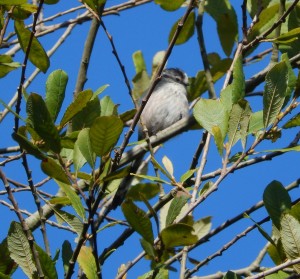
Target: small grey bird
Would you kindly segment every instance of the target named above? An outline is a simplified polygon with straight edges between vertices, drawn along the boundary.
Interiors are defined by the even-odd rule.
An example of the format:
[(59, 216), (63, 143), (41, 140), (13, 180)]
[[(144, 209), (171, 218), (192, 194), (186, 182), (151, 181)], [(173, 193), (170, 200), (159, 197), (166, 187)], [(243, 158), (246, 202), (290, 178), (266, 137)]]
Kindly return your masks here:
[[(180, 120), (189, 116), (189, 107), (187, 97), (187, 92), (188, 78), (185, 72), (177, 68), (170, 68), (163, 71), (160, 79), (150, 97), (141, 115), (141, 121), (147, 128), (149, 136), (155, 135), (159, 132), (170, 126)], [(134, 177), (128, 174), (122, 181), (112, 201), (112, 208), (114, 209), (122, 203)], [(136, 173), (141, 163), (142, 157), (132, 162), (130, 173)], [(142, 139), (143, 135), (140, 128), (139, 137)]]
[(169, 69), (165, 69), (162, 73), (161, 78), (156, 86), (141, 115), (141, 119), (143, 124), (147, 127), (149, 135), (154, 135), (158, 132), (163, 130), (168, 127), (180, 120), (180, 119), (188, 117), (189, 111), (189, 107), (187, 97), (187, 92), (188, 78), (186, 74), (181, 70), (177, 68), (171, 68)]

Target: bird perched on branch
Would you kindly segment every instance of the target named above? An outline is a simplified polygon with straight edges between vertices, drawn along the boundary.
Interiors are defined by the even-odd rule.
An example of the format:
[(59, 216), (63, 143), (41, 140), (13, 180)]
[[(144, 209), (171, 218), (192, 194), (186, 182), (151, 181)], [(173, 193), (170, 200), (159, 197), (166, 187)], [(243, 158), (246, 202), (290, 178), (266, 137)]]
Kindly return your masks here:
[[(188, 77), (186, 73), (177, 68), (170, 68), (163, 71), (160, 78), (142, 112), (141, 117), (141, 121), (147, 129), (149, 136), (156, 135), (158, 132), (163, 130), (180, 120), (189, 116), (189, 106), (187, 98), (187, 93)], [(123, 201), (132, 181), (132, 176), (129, 175), (123, 179), (113, 199), (112, 208), (115, 208), (120, 205)], [(142, 157), (136, 159), (132, 164), (130, 172), (135, 174), (142, 160)], [(143, 136), (140, 128), (139, 137)]]

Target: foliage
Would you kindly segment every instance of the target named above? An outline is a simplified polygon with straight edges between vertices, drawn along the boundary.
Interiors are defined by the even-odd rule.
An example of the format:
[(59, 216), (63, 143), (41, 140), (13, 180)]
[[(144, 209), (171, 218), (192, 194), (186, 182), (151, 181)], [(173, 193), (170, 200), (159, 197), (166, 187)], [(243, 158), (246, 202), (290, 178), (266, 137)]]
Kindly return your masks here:
[[(14, 82), (17, 92), (15, 97), (6, 95), (0, 101), (4, 108), (0, 116), (0, 123), (9, 123), (13, 130), (3, 132), (12, 136), (1, 149), (0, 176), (4, 186), (1, 208), (7, 207), (15, 212), (17, 218), (7, 225), (7, 234), (1, 240), (0, 278), (12, 278), (18, 268), (29, 278), (70, 278), (79, 264), (79, 278), (101, 278), (107, 268), (121, 278), (143, 258), (150, 263), (149, 270), (138, 271), (140, 278), (171, 278), (171, 271), (179, 270), (180, 278), (190, 278), (207, 264), (237, 243), (239, 239), (256, 229), (267, 244), (247, 266), (239, 269), (229, 261), (230, 270), (219, 273), (219, 268), (215, 266), (211, 278), (243, 278), (251, 274), (257, 278), (285, 278), (300, 273), (300, 209), (299, 198), (288, 191), (300, 184), (299, 178), (285, 166), (281, 166), (292, 182), (287, 188), (274, 177), (261, 193), (262, 201), (251, 201), (251, 207), (235, 216), (230, 216), (217, 226), (213, 222), (213, 214), (208, 216), (201, 210), (206, 200), (214, 201), (214, 192), (226, 185), (228, 177), (233, 176), (243, 168), (251, 174), (252, 166), (293, 151), (299, 152), (299, 100), (300, 76), (298, 70), (300, 58), (299, 1), (244, 1), (241, 8), (230, 0), (204, 1), (165, 0), (124, 2), (114, 7), (102, 0), (84, 0), (80, 8), (86, 12), (71, 19), (75, 9), (66, 10), (63, 1), (0, 0), (0, 47), (0, 79), (6, 83), (14, 73), (19, 77)], [(202, 62), (195, 74), (189, 78), (188, 99), (193, 104), (190, 119), (184, 119), (149, 139), (134, 142), (131, 138), (144, 105), (159, 79), (168, 59), (174, 55), (174, 48), (186, 48), (190, 42), (198, 43)], [(145, 50), (137, 50), (131, 54), (135, 71), (131, 84), (113, 39), (106, 28), (106, 15), (129, 9), (139, 12), (139, 6), (145, 3), (177, 18), (169, 24), (168, 47), (165, 51), (156, 50), (150, 69), (144, 56)], [(131, 107), (121, 113), (124, 109), (114, 102), (106, 83), (96, 90), (86, 88), (85, 83), (91, 75), (88, 71), (90, 65), (99, 66), (90, 56), (96, 51), (94, 44), (99, 28), (105, 31), (118, 65), (109, 74), (115, 77), (117, 72), (122, 74), (132, 100)], [(54, 50), (60, 47), (75, 27), (90, 22), (77, 80), (64, 70), (56, 67), (51, 51), (46, 52), (46, 46), (51, 39), (50, 34), (56, 33), (63, 27), (68, 27), (59, 38)], [(176, 169), (177, 163), (168, 156), (158, 157), (156, 147), (184, 131), (192, 138), (195, 130), (202, 137), (190, 163), (183, 162), (184, 167)], [(134, 240), (143, 251), (132, 263), (113, 271), (109, 263), (121, 245), (131, 249), (128, 239), (135, 231)], [(252, 226), (239, 232), (228, 243), (221, 236), (222, 247), (203, 258), (204, 244), (237, 223), (243, 228), (242, 219), (247, 217)], [(219, 52), (209, 52), (207, 45), (209, 38), (205, 32), (207, 15), (213, 21)], [(46, 76), (43, 86), (45, 92), (26, 92), (30, 82), (35, 83), (36, 74), (27, 77), (30, 68)], [(72, 236), (58, 248), (55, 235), (47, 233), (48, 224), (55, 226), (56, 231), (65, 230)], [(259, 221), (249, 215), (258, 211), (263, 205), (268, 215)], [(239, 197), (226, 196), (221, 208), (237, 203)], [(117, 190), (125, 190), (121, 206), (115, 203), (114, 196)], [(110, 244), (103, 235), (117, 229), (117, 234)], [(19, 192), (30, 191), (30, 200), (24, 205)], [(56, 7), (60, 12), (47, 19), (42, 12), (54, 11), (50, 8)], [(268, 254), (272, 262), (265, 271), (261, 263)], [(141, 163), (136, 158), (150, 152), (149, 158)], [(251, 74), (248, 64), (255, 64), (258, 73)], [(44, 241), (37, 240), (37, 228), (41, 229)], [(14, 169), (13, 178), (6, 176), (5, 171)], [(269, 221), (273, 225), (266, 229), (261, 225)], [(75, 90), (72, 95), (68, 86), (71, 81)], [(7, 155), (15, 143), (14, 156)], [(208, 172), (211, 167), (207, 162), (214, 162), (214, 171)], [(57, 262), (62, 262), (64, 271), (59, 270)], [(77, 59), (69, 60), (75, 68)], [(34, 207), (36, 212), (24, 217)], [(126, 41), (121, 41), (121, 47), (125, 47)], [(123, 262), (130, 261), (125, 254)], [(29, 207), (23, 210), (18, 204)], [(62, 14), (69, 18), (61, 19)], [(199, 54), (189, 53), (193, 57)]]

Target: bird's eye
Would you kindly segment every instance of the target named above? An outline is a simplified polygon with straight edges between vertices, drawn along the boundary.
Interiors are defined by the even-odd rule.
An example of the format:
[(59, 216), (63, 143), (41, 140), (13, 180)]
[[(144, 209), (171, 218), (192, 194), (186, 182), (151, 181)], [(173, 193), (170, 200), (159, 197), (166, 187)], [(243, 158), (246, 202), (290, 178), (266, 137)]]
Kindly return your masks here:
[(177, 82), (181, 82), (181, 78), (179, 77), (175, 77), (175, 79)]

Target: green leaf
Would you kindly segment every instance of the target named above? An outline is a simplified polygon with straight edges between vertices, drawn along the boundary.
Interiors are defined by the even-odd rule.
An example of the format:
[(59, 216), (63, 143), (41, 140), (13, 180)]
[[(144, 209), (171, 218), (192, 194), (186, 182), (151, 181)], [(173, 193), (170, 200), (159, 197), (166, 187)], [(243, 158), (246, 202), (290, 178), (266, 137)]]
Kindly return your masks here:
[(280, 220), (282, 216), (283, 213), (291, 209), (291, 199), (287, 191), (280, 182), (274, 180), (267, 186), (264, 192), (263, 197), (264, 204), (273, 223), (276, 227), (278, 229), (280, 229)]
[(143, 55), (141, 51), (137, 51), (133, 53), (132, 57), (135, 68), (136, 75), (137, 74), (138, 74), (142, 72), (147, 70), (145, 61)]
[(13, 59), (8, 55), (0, 55), (0, 78), (1, 78), (7, 75), (9, 72), (18, 68), (22, 65), (21, 64), (17, 62), (13, 62)]
[(116, 144), (123, 129), (123, 122), (116, 116), (102, 116), (97, 118), (96, 119), (90, 129), (90, 139), (93, 151), (99, 156), (107, 155)]
[(52, 198), (49, 200), (50, 204), (68, 205), (71, 205), (71, 202), (69, 198), (65, 196), (63, 197), (56, 197)]
[(59, 113), (65, 96), (65, 92), (68, 80), (68, 76), (67, 73), (62, 70), (55, 70), (49, 75), (47, 80), (46, 83), (46, 95), (45, 102), (49, 112), (53, 120), (54, 121), (55, 121)]
[(173, 223), (180, 213), (182, 209), (187, 202), (189, 198), (188, 196), (182, 195), (177, 197), (175, 197), (172, 201), (169, 208), (166, 219), (166, 226), (173, 224)]
[[(280, 232), (283, 248), (286, 253), (287, 257), (291, 260), (295, 259), (300, 257), (300, 224), (298, 220), (291, 215), (289, 214), (283, 214), (283, 215), (280, 222), (281, 228)], [(293, 267), (299, 274), (300, 270), (300, 264), (298, 264), (293, 266)]]
[(66, 110), (60, 123), (60, 126), (63, 127), (78, 113), (87, 105), (88, 101), (92, 98), (93, 94), (94, 93), (90, 90), (86, 90), (81, 92), (77, 95), (77, 97), (69, 106)]
[(122, 123), (125, 123), (130, 120), (133, 119), (133, 118), (137, 111), (136, 109), (133, 109), (129, 110), (119, 115), (120, 119), (124, 122)]
[(133, 88), (132, 93), (135, 101), (139, 101), (140, 99), (149, 87), (150, 85), (150, 78), (146, 70), (143, 70), (135, 75), (133, 79), (132, 78)]
[[(28, 58), (33, 64), (43, 72), (45, 73), (49, 67), (50, 63), (48, 56), (44, 49), (37, 39), (33, 36), (32, 42), (30, 46), (30, 50)], [(30, 39), (32, 35), (32, 32), (26, 28), (25, 27), (24, 22), (19, 20), (15, 20), (15, 30), (22, 49), (24, 53), (26, 53), (29, 45)]]
[(77, 259), (80, 267), (83, 271), (85, 275), (86, 275), (88, 279), (98, 279), (96, 262), (92, 251), (91, 247), (83, 246), (81, 248)]
[(280, 111), (283, 105), (286, 95), (287, 89), (288, 73), (288, 69), (286, 63), (282, 61), (273, 66), (271, 70), (267, 73), (263, 99), (263, 106), (264, 104), (263, 113), (264, 125), (265, 129), (274, 122)]
[(28, 2), (26, 1), (28, 0), (0, 0), (0, 5), (20, 5)]
[(295, 127), (300, 126), (300, 113), (299, 113), (296, 115), (291, 119), (287, 121), (288, 122), (284, 124), (283, 127), (285, 129), (291, 128)]
[[(1, 275), (4, 274), (8, 275), (12, 275), (16, 269), (17, 268), (17, 264), (14, 262), (10, 256), (10, 252), (8, 248), (7, 239), (8, 238), (4, 238), (2, 242), (0, 244), (0, 251), (1, 255), (0, 268)], [(4, 277), (3, 278), (4, 279), (9, 279), (12, 277), (8, 276), (6, 277), (8, 278)], [(3, 277), (0, 277), (1, 279)]]
[(212, 126), (212, 134), (214, 138), (214, 140), (216, 144), (218, 151), (221, 157), (223, 154), (223, 143), (224, 141), (222, 133), (219, 127), (218, 126), (214, 126), (213, 128)]
[(58, 275), (56, 270), (54, 261), (51, 258), (42, 248), (35, 243), (34, 244), (36, 251), (37, 249), (39, 259), (45, 278), (49, 278), (53, 279), (58, 278)]
[(94, 168), (95, 162), (96, 157), (94, 152), (93, 151), (89, 135), (90, 131), (90, 129), (89, 128), (85, 128), (79, 132), (77, 140), (75, 144), (79, 146), (78, 147), (83, 156), (91, 167)]
[(229, 86), (232, 86), (232, 100), (233, 104), (235, 104), (239, 101), (244, 98), (245, 94), (245, 79), (243, 71), (243, 60), (242, 55), (239, 55), (239, 56), (235, 62), (234, 64), (233, 71), (233, 81), (231, 85)]
[[(195, 27), (195, 13), (193, 12), (191, 12), (188, 17), (181, 30), (179, 34), (175, 43), (175, 45), (179, 45), (184, 43), (190, 39), (193, 36)], [(181, 20), (181, 19), (177, 21), (176, 21), (172, 28), (171, 29), (169, 36), (168, 42), (170, 43), (178, 27), (179, 23)]]
[(167, 156), (165, 156), (162, 158), (162, 162), (164, 166), (167, 171), (171, 176), (172, 178), (174, 175), (174, 170), (172, 162)]
[(109, 88), (109, 84), (106, 84), (102, 86), (97, 89), (93, 94), (92, 100), (93, 99), (95, 98), (103, 92), (104, 92), (104, 91), (108, 86)]
[(165, 228), (161, 231), (161, 237), (162, 241), (164, 244), (166, 249), (175, 247), (180, 246), (187, 246), (195, 244), (198, 240), (198, 237), (192, 233), (194, 231), (193, 227), (185, 224), (177, 223), (179, 224), (173, 224)]
[(288, 43), (292, 40), (297, 40), (300, 35), (300, 27), (296, 28), (293, 29), (289, 31), (282, 34), (278, 37), (271, 41), (279, 44), (284, 44)]
[(181, 6), (185, 1), (186, 0), (155, 0), (154, 2), (159, 5), (160, 5), (162, 9), (169, 11), (174, 11), (180, 8)]
[(36, 13), (38, 8), (36, 5), (28, 4), (30, 3), (26, 3), (21, 5), (15, 6), (12, 12), (11, 17), (15, 20), (24, 20), (28, 18), (28, 17), (34, 13)]
[(171, 180), (173, 179), (172, 175), (159, 164), (156, 159), (152, 156), (151, 159), (152, 162), (155, 167), (162, 172), (165, 176)]
[(150, 258), (151, 260), (155, 260), (157, 258), (157, 254), (154, 248), (153, 243), (149, 243), (149, 242), (142, 238), (141, 240), (140, 238), (140, 241), (141, 245), (146, 253)]
[(197, 235), (198, 239), (200, 239), (204, 237), (208, 234), (210, 230), (212, 225), (211, 221), (211, 217), (209, 216), (202, 218), (194, 222), (193, 226), (194, 230), (194, 234)]
[(142, 236), (147, 242), (152, 243), (153, 243), (154, 239), (151, 222), (149, 218), (143, 210), (136, 206), (133, 202), (129, 200), (124, 200), (126, 201), (122, 203), (121, 207), (124, 215), (126, 219), (132, 228)]
[(28, 96), (26, 110), (28, 117), (28, 123), (34, 130), (45, 142), (50, 148), (54, 153), (59, 153), (61, 149), (60, 137), (59, 136), (58, 131), (54, 124), (50, 114), (48, 110), (44, 101), (40, 95), (33, 93)]
[(26, 275), (30, 278), (37, 276), (37, 270), (33, 258), (29, 243), (25, 234), (22, 229), (22, 227), (18, 222), (13, 221), (10, 226), (7, 238), (7, 242), (8, 248), (10, 252), (10, 256), (21, 268)]
[(241, 279), (243, 278), (239, 275), (231, 271), (229, 271), (224, 275), (223, 279)]
[(62, 249), (62, 257), (64, 270), (65, 274), (68, 270), (69, 268), (69, 261), (70, 261), (73, 254), (72, 246), (68, 240), (66, 240), (63, 242)]
[(198, 123), (205, 129), (210, 133), (213, 134), (212, 129), (213, 131), (213, 127), (219, 127), (222, 134), (222, 138), (224, 139), (226, 135), (227, 131), (228, 121), (228, 114), (225, 108), (222, 103), (218, 100), (204, 99), (200, 99), (196, 104), (194, 108), (193, 114)]
[(189, 179), (198, 169), (198, 168), (196, 169), (191, 169), (184, 173), (180, 178), (180, 182), (182, 183)]
[(131, 173), (131, 175), (133, 175), (139, 178), (145, 179), (156, 182), (166, 184), (171, 185), (171, 183), (158, 177), (154, 176), (147, 175), (143, 175)]
[(258, 13), (261, 9), (261, 7), (268, 7), (269, 4), (271, 0), (263, 0), (259, 3), (258, 4), (257, 0), (251, 0), (247, 1), (247, 9), (253, 20), (254, 16), (258, 14)]
[(299, 152), (300, 150), (300, 145), (299, 145), (289, 148), (276, 149), (268, 150), (260, 151), (263, 152), (287, 152), (294, 151)]
[(249, 134), (254, 133), (254, 134), (263, 129), (264, 128), (263, 117), (263, 112), (262, 110), (251, 114), (249, 124), (248, 132)]
[(85, 220), (85, 211), (80, 199), (79, 195), (75, 192), (75, 190), (70, 184), (64, 183), (58, 180), (55, 180), (56, 182), (66, 195), (69, 198), (73, 208), (74, 208), (76, 212), (82, 219), (83, 220)]
[(13, 139), (19, 144), (21, 148), (38, 159), (42, 160), (46, 158), (46, 155), (35, 145), (31, 142), (25, 137), (17, 133), (13, 133), (12, 136)]
[(50, 5), (55, 4), (59, 2), (59, 0), (44, 0), (44, 3)]
[[(131, 199), (135, 201), (143, 201), (144, 199), (149, 200), (158, 195), (160, 191), (160, 188), (158, 184), (156, 183), (139, 183), (135, 185), (130, 187), (126, 196), (126, 197)], [(142, 193), (143, 199), (141, 196)]]
[(115, 105), (109, 96), (105, 96), (105, 97), (101, 99), (100, 103), (101, 111), (101, 116), (109, 116), (113, 115), (117, 116), (117, 105)]
[(52, 178), (53, 178), (67, 184), (69, 184), (69, 180), (68, 177), (60, 165), (56, 163), (56, 161), (51, 158), (48, 157), (41, 162), (41, 168), (43, 172)]
[(100, 102), (98, 98), (92, 98), (81, 111), (76, 114), (72, 120), (72, 127), (73, 131), (77, 131), (91, 126), (96, 118), (100, 116), (101, 109), (100, 106)]
[(223, 50), (227, 56), (230, 56), (233, 47), (238, 38), (238, 26), (236, 13), (234, 9), (230, 4), (229, 0), (217, 0), (213, 1), (207, 1), (205, 7), (205, 11), (209, 13), (212, 18), (216, 21), (217, 25), (217, 29), (220, 40)]
[(243, 149), (245, 149), (246, 143), (247, 134), (249, 122), (250, 121), (251, 111), (249, 103), (245, 100), (241, 100), (237, 103), (233, 105), (229, 118), (228, 136), (229, 148), (231, 149), (236, 142), (237, 142), (240, 138), (242, 143)]
[(82, 231), (83, 227), (82, 221), (77, 217), (74, 215), (62, 210), (56, 209), (58, 208), (53, 207), (54, 212), (57, 219), (60, 224), (64, 222), (68, 224), (69, 226), (75, 230), (78, 236), (80, 236)]
[(280, 270), (276, 273), (271, 274), (267, 276), (266, 275), (264, 279), (285, 279), (289, 277), (289, 274), (284, 272)]

